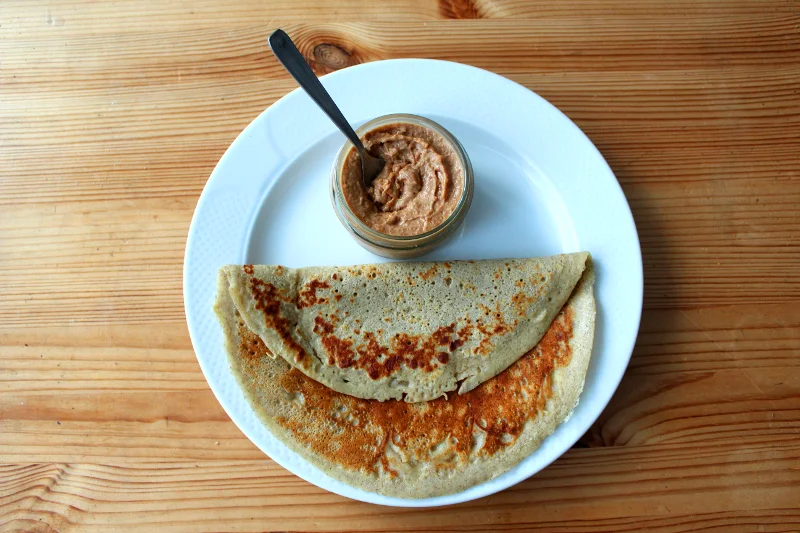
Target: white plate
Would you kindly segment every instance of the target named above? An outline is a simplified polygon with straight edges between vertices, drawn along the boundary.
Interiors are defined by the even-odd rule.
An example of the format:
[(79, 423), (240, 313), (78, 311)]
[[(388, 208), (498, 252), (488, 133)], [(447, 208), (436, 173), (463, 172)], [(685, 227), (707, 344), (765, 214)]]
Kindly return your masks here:
[(452, 240), (423, 259), (470, 259), (541, 256), (584, 250), (592, 252), (597, 272), (598, 316), (594, 349), (584, 392), (571, 418), (557, 428), (538, 450), (503, 475), (459, 493), (435, 498), (407, 499), (388, 497), (353, 488), (325, 475), (276, 440), (254, 414), (231, 373), (224, 353), (222, 332), (212, 311), (218, 267), (230, 263), (283, 264), (287, 266), (344, 265), (385, 261), (359, 247), (337, 220), (330, 203), (328, 183), (332, 159), (345, 139), (301, 89), (289, 93), (257, 117), (230, 146), (211, 175), (198, 202), (189, 233), (184, 264), (184, 302), (191, 339), (205, 377), (224, 409), (246, 436), (280, 465), (319, 487), (357, 500), (393, 506), (435, 506), (462, 502), (492, 494), (520, 482), (548, 465), (573, 445), (598, 417), (617, 387), (630, 358), (639, 325), (643, 293), (642, 262), (637, 234), (628, 204), (611, 170), (593, 144), (567, 117), (535, 93), (501, 76), (473, 67), (442, 61), (407, 59), (364, 64), (326, 75), (322, 81), (346, 117), (357, 125), (380, 115), (403, 112), (426, 116), (442, 124), (461, 140), (474, 164), (475, 198), (464, 223)]

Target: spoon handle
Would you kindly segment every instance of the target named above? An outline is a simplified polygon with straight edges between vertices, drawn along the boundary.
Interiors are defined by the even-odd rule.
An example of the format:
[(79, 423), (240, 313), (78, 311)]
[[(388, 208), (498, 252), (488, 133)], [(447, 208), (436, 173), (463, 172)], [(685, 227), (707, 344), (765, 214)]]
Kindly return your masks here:
[(363, 154), (364, 148), (360, 140), (352, 128), (290, 38), (283, 30), (279, 29), (270, 34), (269, 43), (273, 53), (297, 82), (340, 130), (356, 147)]

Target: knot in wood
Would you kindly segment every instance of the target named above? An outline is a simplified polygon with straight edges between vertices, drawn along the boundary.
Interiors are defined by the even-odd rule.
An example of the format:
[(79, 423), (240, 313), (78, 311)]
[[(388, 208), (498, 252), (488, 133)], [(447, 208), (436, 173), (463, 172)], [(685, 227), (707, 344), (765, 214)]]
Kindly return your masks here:
[(338, 70), (346, 67), (351, 64), (351, 54), (342, 48), (332, 43), (323, 43), (318, 45), (314, 49), (314, 57), (321, 67), (331, 70)]

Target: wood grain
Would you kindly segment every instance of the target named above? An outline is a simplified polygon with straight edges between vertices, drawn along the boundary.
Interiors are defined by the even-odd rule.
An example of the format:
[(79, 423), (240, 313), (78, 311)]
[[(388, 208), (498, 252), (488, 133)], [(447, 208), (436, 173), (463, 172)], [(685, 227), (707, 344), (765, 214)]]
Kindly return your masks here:
[[(11, 466), (3, 469), (4, 478), (14, 491), (6, 500), (18, 504), (20, 511), (11, 515), (21, 527), (41, 519), (54, 523), (59, 530), (78, 529), (89, 532), (121, 531), (144, 525), (158, 531), (191, 531), (199, 511), (211, 505), (217, 509), (202, 525), (213, 531), (257, 530), (259, 523), (288, 530), (355, 531), (496, 531), (521, 530), (534, 524), (545, 531), (639, 531), (645, 528), (666, 532), (733, 527), (746, 531), (785, 531), (800, 527), (800, 514), (789, 489), (799, 478), (791, 468), (800, 458), (797, 449), (743, 447), (736, 451), (722, 447), (707, 453), (664, 448), (657, 449), (619, 450), (574, 450), (539, 475), (507, 491), (476, 502), (420, 512), (414, 509), (382, 508), (345, 499), (309, 485), (268, 461), (177, 463), (123, 467), (60, 464)], [(699, 495), (720, 500), (713, 512)], [(625, 507), (620, 507), (619, 498), (625, 498)], [(630, 519), (631, 513), (643, 518)]]
[[(7, 0), (0, 9), (0, 532), (157, 531), (660, 531), (800, 531), (800, 55), (800, 2), (796, 0), (643, 0), (635, 3), (618, 0), (464, 0), (132, 1)], [(611, 165), (631, 204), (642, 244), (645, 267), (645, 308), (631, 366), (611, 403), (574, 449), (535, 477), (498, 495), (457, 506), (423, 511), (381, 508), (343, 499), (305, 483), (264, 457), (234, 426), (211, 393), (196, 362), (185, 326), (181, 290), (182, 258), (189, 222), (204, 182), (226, 147), (253, 117), (295, 86), (268, 51), (264, 37), (278, 25), (288, 30), (319, 74), (357, 63), (399, 57), (428, 57), (453, 60), (496, 71), (536, 91), (563, 110), (590, 136)]]

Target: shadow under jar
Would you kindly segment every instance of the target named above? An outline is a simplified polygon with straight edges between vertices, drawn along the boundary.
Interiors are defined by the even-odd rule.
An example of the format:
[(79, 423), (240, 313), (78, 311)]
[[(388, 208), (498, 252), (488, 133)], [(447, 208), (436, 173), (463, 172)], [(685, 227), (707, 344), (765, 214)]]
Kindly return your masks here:
[(360, 161), (357, 151), (349, 141), (345, 142), (334, 161), (331, 173), (331, 197), (334, 209), (340, 221), (362, 247), (382, 257), (405, 259), (423, 255), (443, 243), (461, 224), (470, 206), (474, 190), (473, 170), (467, 154), (460, 142), (448, 131), (436, 122), (420, 116), (407, 114), (392, 114), (376, 118), (357, 129), (356, 133), (370, 153), (383, 158), (387, 164), (366, 191), (362, 185)]

